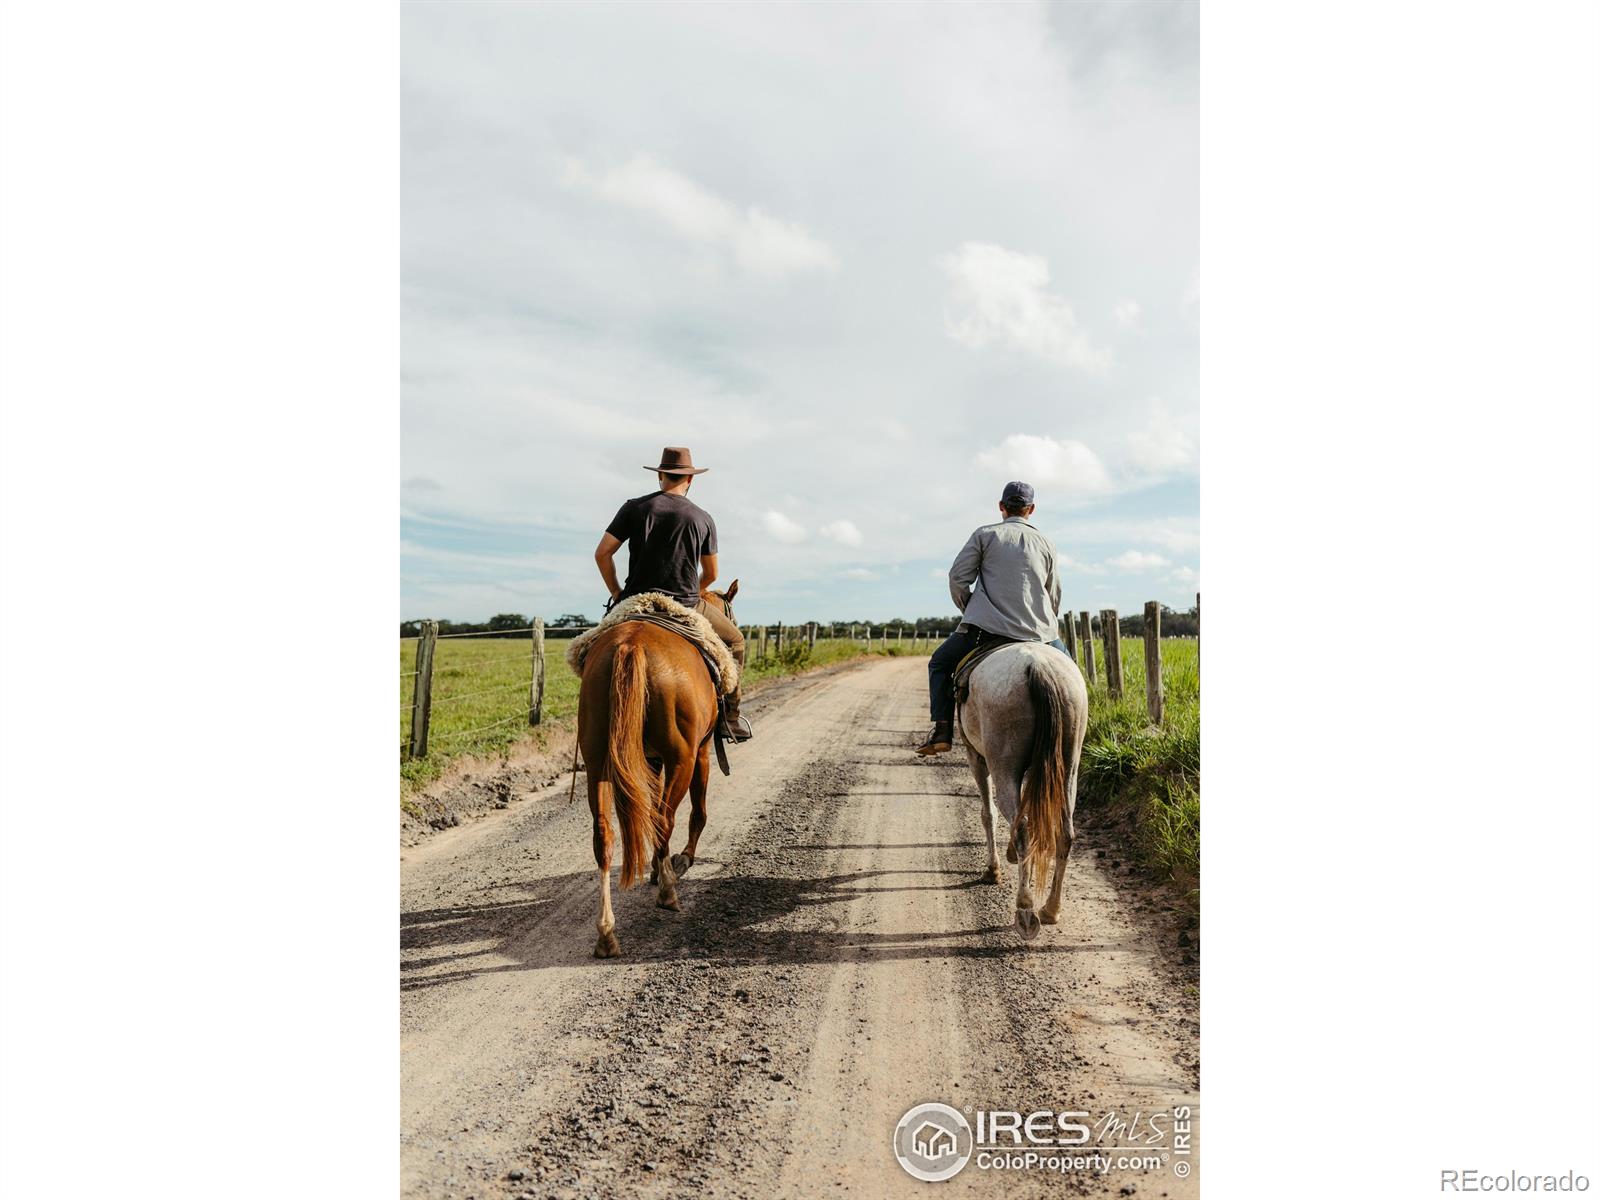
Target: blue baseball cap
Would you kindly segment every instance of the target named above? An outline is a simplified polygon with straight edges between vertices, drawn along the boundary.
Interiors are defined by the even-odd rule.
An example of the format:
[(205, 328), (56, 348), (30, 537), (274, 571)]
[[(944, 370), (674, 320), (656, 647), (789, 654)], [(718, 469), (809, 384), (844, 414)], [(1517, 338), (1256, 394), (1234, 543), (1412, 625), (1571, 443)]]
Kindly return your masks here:
[(1035, 501), (1034, 489), (1028, 483), (1017, 481), (1010, 481), (1006, 485), (1001, 498), (1001, 503), (1011, 504), (1032, 505)]

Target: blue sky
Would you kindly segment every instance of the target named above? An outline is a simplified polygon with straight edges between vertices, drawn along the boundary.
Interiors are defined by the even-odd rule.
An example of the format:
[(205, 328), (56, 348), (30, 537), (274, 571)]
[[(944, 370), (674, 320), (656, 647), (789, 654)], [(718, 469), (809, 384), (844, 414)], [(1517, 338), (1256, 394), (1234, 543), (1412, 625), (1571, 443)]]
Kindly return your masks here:
[(664, 444), (687, 444), (707, 467), (690, 494), (718, 520), (723, 580), (740, 577), (742, 621), (915, 617), (953, 612), (943, 574), (970, 530), (991, 519), (1004, 481), (1025, 478), (1039, 491), (1037, 522), (1060, 546), (1068, 606), (1135, 611), (1148, 598), (1187, 608), (1199, 584), (1197, 11), (1184, 3), (1134, 1), (1100, 5), (406, 5), (403, 20), (401, 616), (480, 620), (496, 612), (596, 614), (605, 596), (590, 553), (620, 501), (654, 488), (646, 470)]

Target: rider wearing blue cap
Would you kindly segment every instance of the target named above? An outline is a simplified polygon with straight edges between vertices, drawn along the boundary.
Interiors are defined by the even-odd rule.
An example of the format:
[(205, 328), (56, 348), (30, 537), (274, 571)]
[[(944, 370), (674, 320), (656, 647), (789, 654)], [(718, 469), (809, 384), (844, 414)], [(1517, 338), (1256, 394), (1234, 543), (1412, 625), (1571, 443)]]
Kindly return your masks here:
[(917, 753), (927, 756), (951, 750), (955, 704), (953, 677), (959, 662), (986, 637), (1006, 641), (1043, 641), (1067, 653), (1056, 631), (1061, 598), (1057, 551), (1051, 540), (1028, 521), (1035, 509), (1033, 488), (1024, 482), (1008, 482), (999, 503), (1002, 521), (975, 529), (949, 570), (950, 595), (964, 616), (956, 631), (933, 653), (929, 666), (930, 706), (935, 728)]

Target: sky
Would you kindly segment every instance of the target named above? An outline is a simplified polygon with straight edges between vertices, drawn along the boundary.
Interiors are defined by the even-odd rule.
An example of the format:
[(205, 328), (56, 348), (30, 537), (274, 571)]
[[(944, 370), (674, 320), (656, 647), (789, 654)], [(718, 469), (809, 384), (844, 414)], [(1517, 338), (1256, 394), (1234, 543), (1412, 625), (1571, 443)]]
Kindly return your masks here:
[(1003, 484), (1020, 478), (1037, 488), (1036, 523), (1060, 549), (1065, 608), (1137, 612), (1148, 599), (1188, 609), (1198, 588), (1198, 9), (1179, 0), (1059, 4), (405, 4), (402, 21), (402, 312), (401, 617), (480, 621), (495, 613), (598, 615), (605, 598), (592, 551), (621, 501), (653, 491), (661, 447), (687, 444), (702, 467), (690, 494), (718, 523), (721, 584), (738, 577), (741, 622), (914, 618), (954, 614), (945, 573), (973, 528), (994, 520)]

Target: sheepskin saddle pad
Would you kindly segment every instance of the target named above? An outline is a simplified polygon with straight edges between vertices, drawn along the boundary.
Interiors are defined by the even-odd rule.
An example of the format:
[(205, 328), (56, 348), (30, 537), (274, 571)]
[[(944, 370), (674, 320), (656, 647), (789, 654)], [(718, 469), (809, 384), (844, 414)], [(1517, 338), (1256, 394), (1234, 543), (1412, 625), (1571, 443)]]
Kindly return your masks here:
[(715, 667), (722, 692), (731, 694), (739, 685), (739, 668), (732, 655), (705, 616), (660, 593), (650, 592), (630, 597), (614, 605), (597, 626), (573, 639), (567, 650), (567, 661), (574, 673), (581, 676), (585, 659), (592, 644), (604, 631), (623, 621), (641, 620), (666, 627), (689, 639)]

